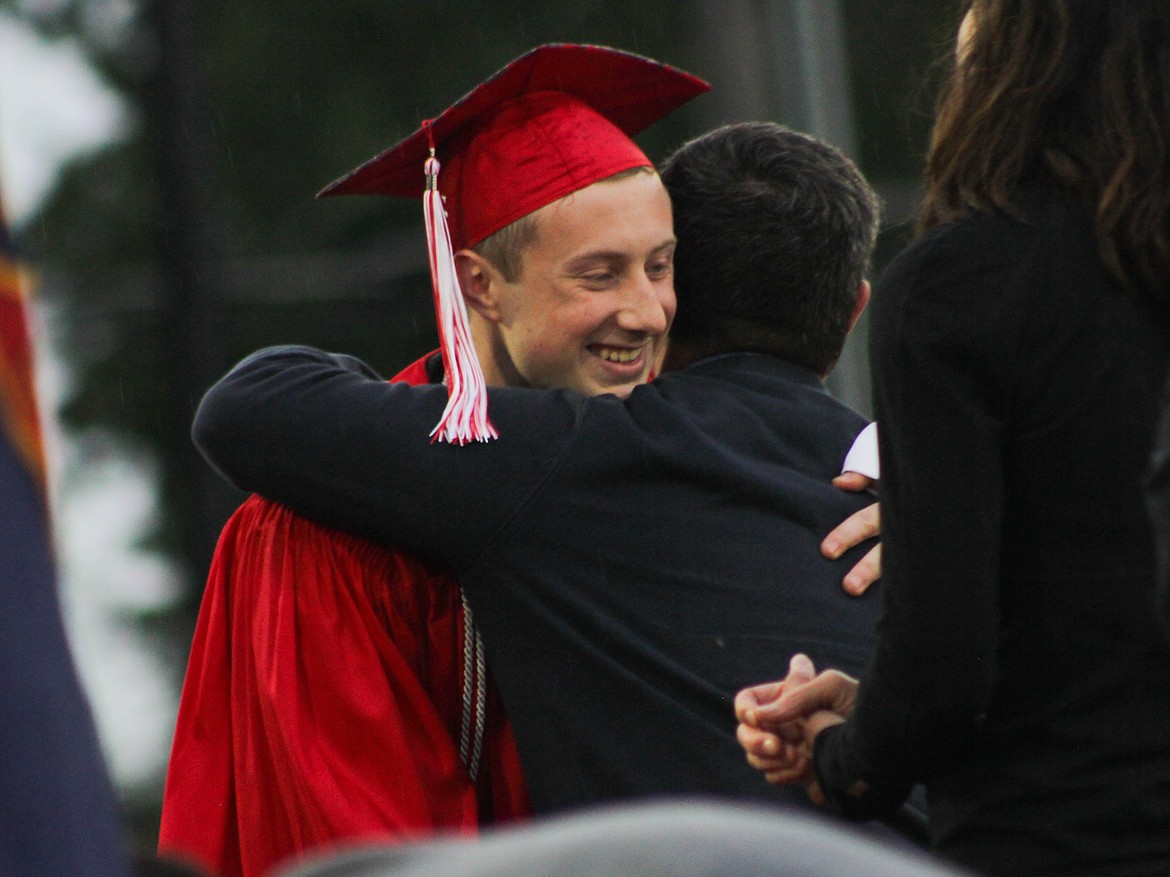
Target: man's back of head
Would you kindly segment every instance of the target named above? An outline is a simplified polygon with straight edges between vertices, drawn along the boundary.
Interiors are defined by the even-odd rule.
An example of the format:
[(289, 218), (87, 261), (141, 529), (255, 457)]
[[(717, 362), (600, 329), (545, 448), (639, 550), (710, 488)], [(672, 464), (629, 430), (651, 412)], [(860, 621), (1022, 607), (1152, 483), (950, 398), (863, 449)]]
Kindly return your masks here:
[(875, 242), (879, 210), (878, 199), (855, 165), (836, 148), (774, 123), (754, 122), (724, 126), (687, 143), (665, 161), (660, 172), (673, 201), (676, 237), (675, 280), (679, 309), (672, 331), (671, 367), (704, 355), (735, 350), (751, 350), (777, 355), (825, 374), (832, 368), (864, 300), (863, 278)]

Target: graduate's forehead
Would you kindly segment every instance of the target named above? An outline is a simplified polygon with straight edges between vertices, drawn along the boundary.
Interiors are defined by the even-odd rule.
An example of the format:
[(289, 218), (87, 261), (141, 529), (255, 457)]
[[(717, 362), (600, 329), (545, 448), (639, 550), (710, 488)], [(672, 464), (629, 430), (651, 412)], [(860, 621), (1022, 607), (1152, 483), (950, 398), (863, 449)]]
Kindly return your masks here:
[(669, 196), (658, 174), (651, 168), (637, 167), (591, 184), (535, 211), (521, 221), (531, 224), (529, 244), (520, 251), (520, 256), (534, 248), (539, 249), (545, 258), (562, 270), (570, 273), (596, 261), (641, 260), (656, 252), (673, 250), (674, 241), (672, 214)]

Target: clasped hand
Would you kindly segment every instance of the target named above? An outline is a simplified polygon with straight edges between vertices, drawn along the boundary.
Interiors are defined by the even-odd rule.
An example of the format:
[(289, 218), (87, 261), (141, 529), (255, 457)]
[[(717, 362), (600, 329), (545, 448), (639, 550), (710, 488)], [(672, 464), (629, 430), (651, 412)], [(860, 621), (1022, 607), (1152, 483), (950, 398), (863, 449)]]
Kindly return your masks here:
[[(857, 680), (832, 669), (818, 675), (811, 659), (799, 653), (790, 660), (789, 673), (785, 679), (743, 689), (735, 698), (735, 711), (738, 721), (737, 738), (745, 751), (748, 763), (763, 773), (766, 780), (773, 784), (803, 784), (813, 802), (824, 804), (824, 796), (816, 779), (812, 763), (813, 744), (818, 734), (827, 727), (844, 722), (856, 698)], [(831, 559), (839, 558), (846, 550), (880, 533), (880, 513), (878, 504), (874, 503), (851, 516), (826, 536), (821, 546), (822, 553)], [(848, 573), (842, 585), (850, 594), (861, 595), (881, 574), (881, 547), (879, 543)], [(851, 491), (867, 490), (875, 483), (860, 473), (847, 472), (833, 480), (834, 486)]]
[(748, 763), (763, 773), (766, 780), (774, 785), (801, 783), (814, 803), (823, 804), (825, 799), (813, 770), (812, 757), (814, 740), (825, 728), (844, 722), (851, 711), (856, 697), (858, 681), (834, 669), (817, 674), (812, 661), (802, 653), (791, 658), (788, 675), (785, 679), (743, 689), (735, 698), (735, 712), (738, 720), (737, 737), (746, 754)]

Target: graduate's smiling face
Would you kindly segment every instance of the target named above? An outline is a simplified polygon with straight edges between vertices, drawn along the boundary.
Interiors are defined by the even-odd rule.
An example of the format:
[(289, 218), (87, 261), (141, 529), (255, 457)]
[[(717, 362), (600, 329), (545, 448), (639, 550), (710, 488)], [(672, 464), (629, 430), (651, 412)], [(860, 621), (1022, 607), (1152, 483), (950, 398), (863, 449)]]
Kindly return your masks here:
[(597, 182), (535, 212), (535, 238), (523, 248), (518, 275), (510, 282), (488, 261), (463, 266), (464, 291), (484, 330), (476, 334), (477, 350), (489, 383), (550, 389), (567, 388), (589, 395), (612, 393), (625, 396), (656, 369), (675, 310), (673, 279), (674, 238), (670, 200), (657, 174), (648, 170)]

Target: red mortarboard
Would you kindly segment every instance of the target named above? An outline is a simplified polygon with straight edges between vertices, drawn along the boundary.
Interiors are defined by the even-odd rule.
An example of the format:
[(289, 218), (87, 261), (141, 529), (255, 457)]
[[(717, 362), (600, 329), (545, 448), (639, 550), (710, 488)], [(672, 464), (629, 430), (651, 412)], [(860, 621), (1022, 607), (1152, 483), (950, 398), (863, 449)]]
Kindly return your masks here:
[(426, 187), (422, 167), (432, 144), (443, 167), (440, 189), (446, 200), (455, 248), (469, 247), (519, 218), (574, 191), (634, 166), (654, 166), (628, 139), (710, 87), (704, 81), (653, 60), (604, 47), (557, 44), (537, 47), (503, 68), (428, 124), (404, 139), (324, 189), (320, 195), (363, 194), (420, 197)]
[(419, 130), (322, 190), (320, 195), (359, 194), (424, 197), (436, 308), (450, 392), (449, 407), (436, 431), (437, 437), (457, 442), (494, 437), (495, 432), (486, 418), (486, 397), (451, 259), (452, 252), (475, 244), (518, 219), (573, 192), (633, 167), (654, 165), (629, 138), (710, 87), (704, 81), (653, 60), (604, 47), (556, 44), (538, 47), (515, 60)]

